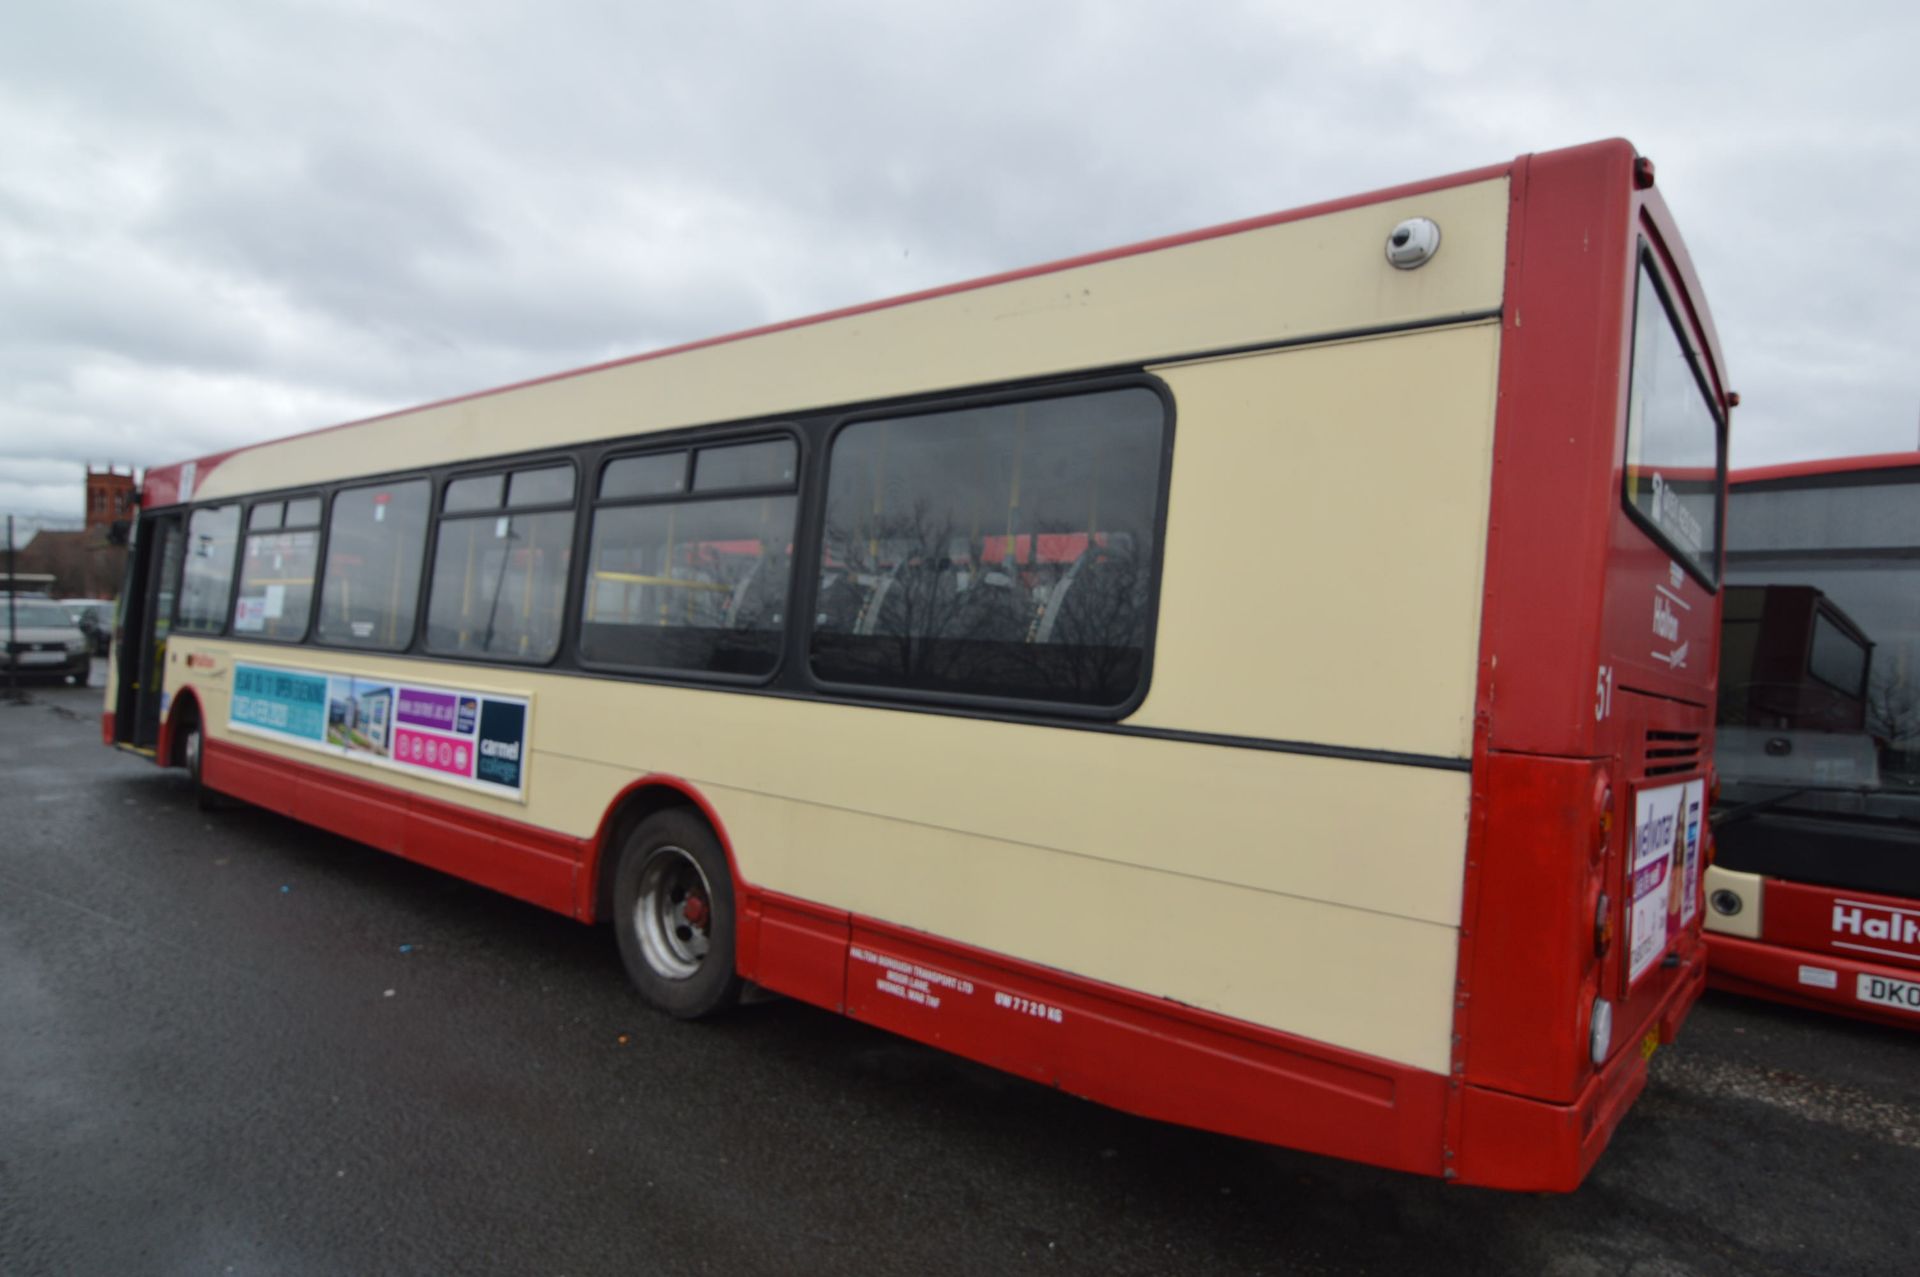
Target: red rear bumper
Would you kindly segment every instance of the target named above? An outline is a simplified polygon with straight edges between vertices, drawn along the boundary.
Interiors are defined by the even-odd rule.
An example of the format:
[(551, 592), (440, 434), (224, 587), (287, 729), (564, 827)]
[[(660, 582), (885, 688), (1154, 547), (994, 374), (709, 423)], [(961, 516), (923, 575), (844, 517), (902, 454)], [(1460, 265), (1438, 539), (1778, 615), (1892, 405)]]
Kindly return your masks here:
[(1606, 1146), (1615, 1128), (1644, 1088), (1653, 1046), (1671, 1042), (1706, 985), (1706, 961), (1697, 952), (1651, 1019), (1637, 1030), (1637, 1036), (1617, 1043), (1613, 1060), (1590, 1080), (1574, 1104), (1556, 1105), (1470, 1085), (1464, 1088), (1460, 1136), (1458, 1182), (1491, 1188), (1569, 1191), (1577, 1188)]

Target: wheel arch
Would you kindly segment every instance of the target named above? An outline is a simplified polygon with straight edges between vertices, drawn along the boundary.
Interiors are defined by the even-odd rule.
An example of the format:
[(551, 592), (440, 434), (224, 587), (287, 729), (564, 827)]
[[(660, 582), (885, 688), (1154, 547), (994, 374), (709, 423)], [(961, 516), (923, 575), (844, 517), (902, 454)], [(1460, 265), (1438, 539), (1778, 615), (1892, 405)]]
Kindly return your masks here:
[(678, 777), (655, 774), (637, 779), (626, 786), (609, 805), (589, 846), (588, 863), (581, 879), (585, 885), (577, 910), (581, 922), (602, 922), (610, 917), (619, 847), (640, 823), (659, 812), (675, 809), (693, 810), (708, 826), (726, 857), (734, 885), (736, 911), (741, 910), (749, 890), (742, 875), (731, 837), (711, 802), (692, 784)]

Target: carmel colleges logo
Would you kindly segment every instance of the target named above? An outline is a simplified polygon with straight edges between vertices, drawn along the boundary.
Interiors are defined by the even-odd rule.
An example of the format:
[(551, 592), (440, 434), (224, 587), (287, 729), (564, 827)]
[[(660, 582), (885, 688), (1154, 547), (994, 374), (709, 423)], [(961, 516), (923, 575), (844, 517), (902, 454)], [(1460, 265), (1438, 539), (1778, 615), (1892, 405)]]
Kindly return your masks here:
[(1833, 903), (1831, 922), (1832, 944), (1836, 947), (1920, 960), (1920, 911), (1866, 902), (1839, 899)]
[(524, 704), (487, 699), (481, 705), (479, 711), (478, 754), (475, 775), (478, 780), (516, 789), (521, 785), (526, 716)]

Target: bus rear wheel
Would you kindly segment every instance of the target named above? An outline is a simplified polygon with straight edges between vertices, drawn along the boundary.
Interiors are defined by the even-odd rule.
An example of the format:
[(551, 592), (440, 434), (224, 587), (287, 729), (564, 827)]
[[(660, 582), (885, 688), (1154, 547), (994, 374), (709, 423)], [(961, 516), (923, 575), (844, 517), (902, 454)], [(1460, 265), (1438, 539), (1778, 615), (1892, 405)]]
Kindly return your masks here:
[(739, 1000), (741, 983), (734, 966), (736, 919), (731, 875), (724, 852), (704, 822), (685, 810), (658, 812), (640, 824), (627, 839), (615, 874), (613, 919), (623, 961), (631, 979), (645, 1000), (658, 1009), (681, 1019), (698, 1019), (729, 1007)]

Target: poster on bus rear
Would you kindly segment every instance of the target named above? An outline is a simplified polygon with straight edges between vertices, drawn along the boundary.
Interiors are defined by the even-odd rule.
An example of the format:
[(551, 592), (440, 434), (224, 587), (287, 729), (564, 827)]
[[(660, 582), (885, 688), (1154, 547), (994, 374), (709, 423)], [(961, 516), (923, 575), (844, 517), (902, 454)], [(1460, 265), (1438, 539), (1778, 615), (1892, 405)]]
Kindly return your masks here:
[(1629, 982), (1636, 980), (1666, 952), (1671, 938), (1697, 914), (1704, 793), (1704, 781), (1638, 791), (1631, 854), (1627, 928), (1629, 948)]
[(229, 714), (230, 729), (426, 779), (523, 801), (531, 702), (525, 697), (237, 662)]

